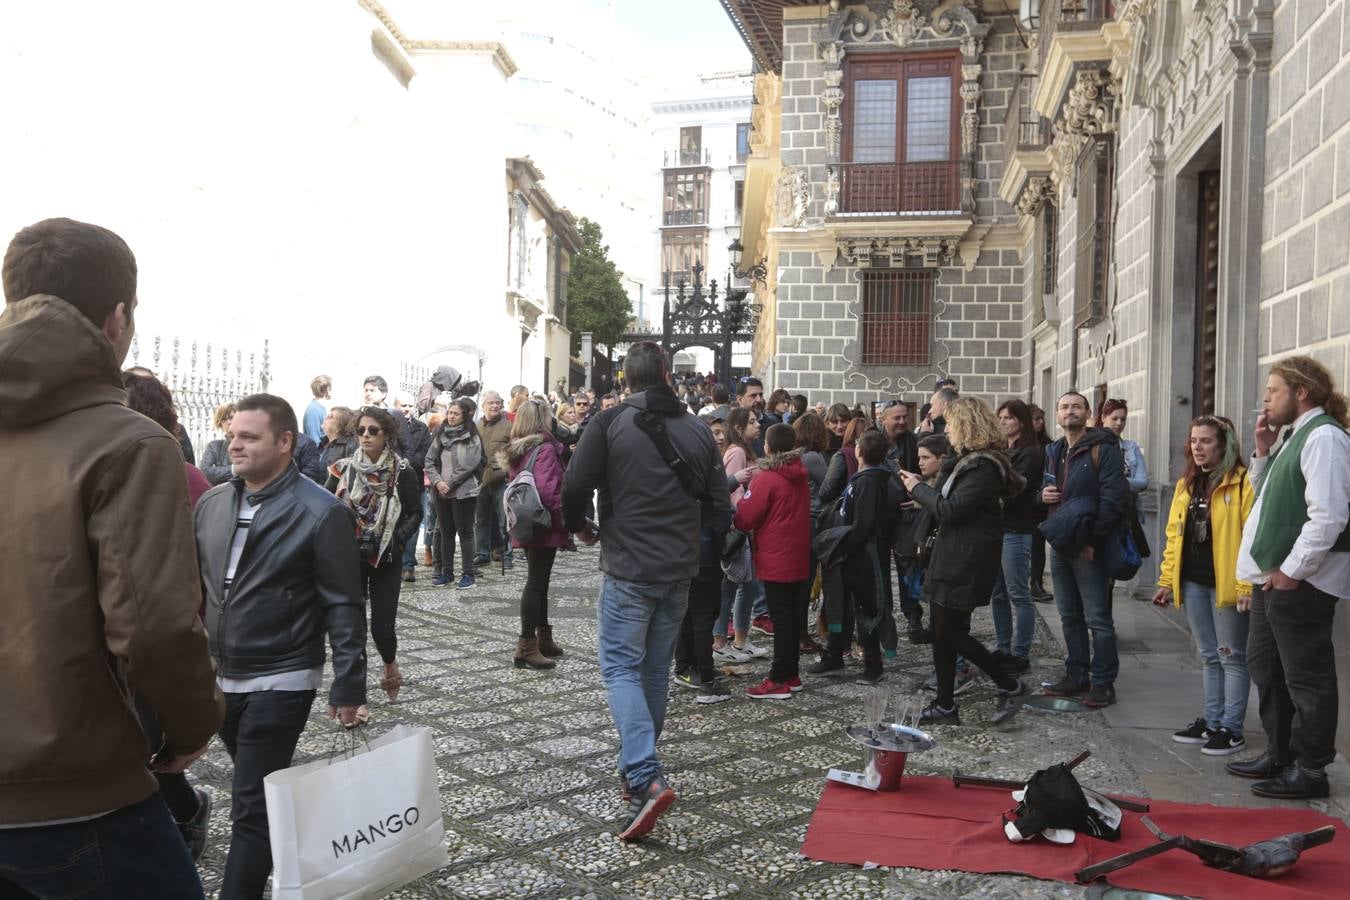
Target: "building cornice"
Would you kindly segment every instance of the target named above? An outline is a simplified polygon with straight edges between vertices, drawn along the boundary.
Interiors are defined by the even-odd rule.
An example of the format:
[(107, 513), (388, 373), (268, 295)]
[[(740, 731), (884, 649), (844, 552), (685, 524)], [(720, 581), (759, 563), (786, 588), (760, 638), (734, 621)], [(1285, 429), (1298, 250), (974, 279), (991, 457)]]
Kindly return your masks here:
[(655, 114), (663, 114), (744, 110), (748, 113), (752, 103), (752, 95), (746, 95), (741, 97), (729, 98), (721, 98), (699, 99), (657, 102), (652, 105), (652, 109)]
[(359, 0), (360, 5), (376, 18), (406, 53), (450, 53), (473, 52), (490, 54), (494, 63), (507, 79), (517, 72), (518, 68), (501, 42), (489, 41), (414, 40), (407, 37), (389, 13), (378, 0)]

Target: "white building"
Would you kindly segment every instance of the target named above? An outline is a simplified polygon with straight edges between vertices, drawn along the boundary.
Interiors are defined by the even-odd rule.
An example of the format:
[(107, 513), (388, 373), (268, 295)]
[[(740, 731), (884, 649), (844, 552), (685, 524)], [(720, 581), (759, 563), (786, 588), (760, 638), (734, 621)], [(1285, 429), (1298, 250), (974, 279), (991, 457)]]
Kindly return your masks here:
[(577, 4), (542, 0), (518, 0), (498, 8), (500, 29), (520, 70), (507, 86), (508, 147), (512, 155), (528, 156), (546, 173), (550, 191), (560, 204), (600, 225), (612, 260), (619, 269), (635, 315), (651, 303), (647, 235), (652, 227), (654, 206), (645, 188), (649, 162), (642, 155), (650, 140), (648, 117), (650, 90), (635, 62), (634, 41), (614, 21), (613, 10), (596, 10), (582, 16)]
[(271, 389), (303, 406), (313, 374), (331, 374), (337, 403), (359, 400), (362, 376), (377, 373), (396, 383), (401, 365), (453, 364), (492, 387), (507, 387), (539, 369), (530, 386), (544, 390), (543, 366), (523, 362), (521, 314), (503, 294), (508, 265), (509, 197), (502, 180), (507, 157), (507, 84), (516, 66), (498, 37), (494, 9), (434, 0), (294, 0), (220, 14), (214, 7), (157, 0), (130, 5), (52, 0), (38, 4), (6, 4), (0, 14), (0, 81), (9, 86), (0, 132), (6, 163), (0, 170), (0, 233), (6, 236), (43, 217), (66, 216), (106, 225), (123, 235), (139, 258), (138, 331), (258, 350), (270, 341)]
[[(672, 297), (681, 280), (692, 283), (695, 262), (703, 265), (703, 281), (716, 280), (722, 292), (730, 268), (727, 247), (740, 236), (741, 212), (751, 128), (752, 77), (745, 73), (720, 73), (701, 76), (695, 84), (670, 90), (652, 105), (653, 157), (648, 177), (652, 199), (659, 198), (660, 217), (654, 227), (648, 253), (654, 302), (650, 304), (643, 319), (659, 328), (668, 272)], [(713, 366), (711, 351), (701, 348), (675, 364), (708, 372)]]

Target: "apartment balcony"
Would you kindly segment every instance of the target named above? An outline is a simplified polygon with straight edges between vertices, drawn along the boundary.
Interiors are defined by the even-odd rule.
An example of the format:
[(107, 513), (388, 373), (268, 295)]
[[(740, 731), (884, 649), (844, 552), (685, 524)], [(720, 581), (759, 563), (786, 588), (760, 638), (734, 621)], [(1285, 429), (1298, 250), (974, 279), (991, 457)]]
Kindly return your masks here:
[(670, 227), (705, 226), (709, 224), (709, 215), (707, 209), (682, 209), (680, 210), (666, 210), (663, 214), (663, 226)]
[(663, 152), (663, 168), (702, 167), (710, 167), (712, 163), (712, 155), (710, 150), (690, 150), (668, 149)]
[(958, 160), (897, 163), (843, 163), (839, 166), (841, 174), (838, 217), (914, 217), (962, 215), (960, 201), (961, 180)]
[(1003, 169), (999, 189), (1000, 194), (1008, 203), (1016, 205), (1030, 177), (1049, 173), (1051, 164), (1049, 149), (1053, 136), (1049, 121), (1036, 110), (1033, 101), (1037, 92), (1038, 78), (1035, 73), (1022, 72), (1013, 90), (1003, 120)]
[(1034, 101), (1035, 108), (1049, 120), (1054, 121), (1068, 88), (1075, 66), (1109, 62), (1112, 56), (1112, 45), (1118, 37), (1119, 27), (1115, 21), (1116, 3), (1112, 0), (1042, 0), (1038, 28), (1039, 80)]

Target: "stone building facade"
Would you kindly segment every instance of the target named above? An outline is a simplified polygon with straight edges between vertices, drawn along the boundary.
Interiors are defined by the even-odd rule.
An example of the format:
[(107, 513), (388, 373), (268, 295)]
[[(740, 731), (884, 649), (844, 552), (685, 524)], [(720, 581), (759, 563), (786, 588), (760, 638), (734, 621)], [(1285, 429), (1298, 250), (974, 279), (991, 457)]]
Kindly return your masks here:
[[(853, 404), (895, 396), (919, 402), (941, 374), (993, 402), (1016, 396), (1049, 408), (1071, 386), (1093, 399), (1127, 398), (1131, 410), (1126, 436), (1141, 443), (1152, 478), (1141, 502), (1155, 547), (1161, 546), (1158, 512), (1169, 504), (1191, 418), (1205, 411), (1230, 416), (1248, 444), (1270, 364), (1289, 353), (1308, 353), (1327, 364), (1343, 391), (1350, 380), (1350, 0), (898, 0), (818, 5), (781, 0), (724, 0), (756, 57), (782, 108), (776, 137), (781, 165), (764, 241), (777, 246), (777, 291), (762, 300), (778, 331), (756, 367), (777, 366), (775, 385)], [(953, 76), (960, 150), (949, 155), (962, 184), (956, 209), (934, 209), (922, 193), (859, 215), (856, 178), (860, 160), (880, 158), (903, 180), (913, 147), (876, 139), (877, 109), (896, 105), (900, 142), (925, 120), (883, 81), (910, 88), (907, 66), (959, 53)], [(869, 331), (868, 313), (885, 312), (871, 279), (931, 282), (931, 294), (901, 289), (899, 313), (926, 316), (928, 352), (910, 342), (877, 351), (867, 345), (895, 333)], [(1350, 648), (1350, 625), (1341, 622), (1341, 646)], [(1144, 591), (1156, 570), (1144, 569), (1137, 588)]]

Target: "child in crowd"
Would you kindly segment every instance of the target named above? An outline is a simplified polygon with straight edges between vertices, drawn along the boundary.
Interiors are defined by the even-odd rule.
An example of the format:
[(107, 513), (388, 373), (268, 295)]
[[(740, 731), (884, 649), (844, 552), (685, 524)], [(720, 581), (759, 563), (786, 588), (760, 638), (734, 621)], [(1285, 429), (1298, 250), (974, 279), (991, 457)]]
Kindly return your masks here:
[(810, 490), (800, 451), (795, 449), (796, 436), (791, 426), (780, 424), (771, 425), (764, 440), (768, 456), (757, 464), (761, 470), (735, 509), (734, 527), (750, 534), (756, 576), (762, 581), (773, 624), (774, 653), (769, 677), (746, 693), (755, 699), (787, 699), (802, 687), (798, 667), (802, 611), (809, 589), (811, 551)]

